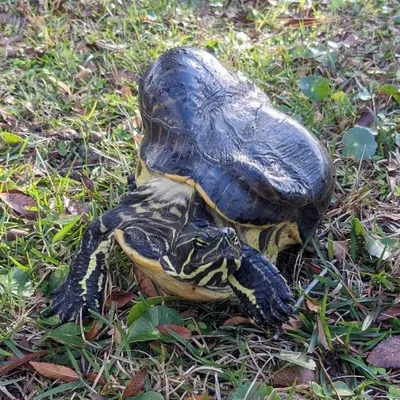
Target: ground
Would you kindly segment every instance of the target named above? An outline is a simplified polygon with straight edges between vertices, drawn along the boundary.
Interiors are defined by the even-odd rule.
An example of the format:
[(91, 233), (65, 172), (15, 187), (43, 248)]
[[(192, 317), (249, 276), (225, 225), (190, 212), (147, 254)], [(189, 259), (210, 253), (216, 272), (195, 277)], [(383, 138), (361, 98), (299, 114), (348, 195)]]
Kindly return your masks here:
[[(400, 160), (399, 59), (400, 9), (396, 0), (237, 1), (221, 2), (217, 0), (161, 1), (147, 0), (23, 1), (3, 0), (0, 5), (0, 326), (0, 398), (19, 399), (123, 398), (148, 399), (166, 398), (293, 399), (343, 398), (354, 399), (400, 399), (399, 353), (400, 277)], [(211, 305), (164, 299), (164, 304), (152, 306), (139, 291), (129, 260), (116, 249), (111, 258), (108, 291), (114, 295), (103, 315), (94, 315), (95, 323), (58, 325), (57, 318), (48, 315), (50, 293), (64, 279), (87, 222), (118, 203), (126, 188), (126, 178), (136, 169), (136, 147), (133, 138), (142, 132), (137, 100), (137, 83), (146, 66), (166, 49), (183, 45), (194, 45), (214, 53), (230, 70), (239, 71), (256, 82), (270, 97), (275, 106), (300, 121), (322, 141), (334, 159), (337, 175), (334, 198), (318, 229), (317, 241), (309, 250), (283, 256), (279, 264), (300, 304), (299, 312), (277, 335), (230, 318), (241, 313), (234, 300)], [(152, 291), (142, 283), (141, 292)]]

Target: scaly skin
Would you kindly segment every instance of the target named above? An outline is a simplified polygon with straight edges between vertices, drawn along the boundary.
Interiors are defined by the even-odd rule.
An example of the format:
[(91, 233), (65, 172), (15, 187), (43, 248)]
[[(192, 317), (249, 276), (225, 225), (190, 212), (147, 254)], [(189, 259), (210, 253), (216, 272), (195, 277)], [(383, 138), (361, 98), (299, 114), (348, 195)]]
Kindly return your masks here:
[(53, 292), (54, 298), (51, 309), (54, 314), (59, 313), (61, 321), (64, 322), (76, 316), (82, 310), (83, 316), (87, 316), (90, 310), (99, 312), (103, 303), (103, 294), (106, 280), (107, 262), (112, 245), (113, 239), (112, 235), (115, 229), (120, 228), (123, 222), (114, 217), (120, 212), (130, 213), (130, 208), (121, 206), (108, 212), (88, 225), (85, 231), (82, 242), (66, 282)]
[[(124, 231), (127, 238), (128, 247), (146, 260), (158, 262), (161, 273), (163, 266), (166, 273), (183, 282), (223, 291), (230, 284), (249, 316), (260, 325), (272, 324), (278, 325), (288, 318), (292, 311), (291, 305), (292, 297), (288, 287), (277, 269), (258, 251), (239, 241), (234, 229), (227, 227), (218, 227), (205, 210), (204, 203), (187, 185), (175, 183), (163, 178), (159, 178), (141, 186), (124, 198), (120, 205), (92, 222), (85, 231), (81, 246), (66, 282), (54, 292), (55, 298), (52, 305), (52, 313), (59, 313), (63, 322), (75, 317), (81, 311), (84, 316), (88, 314), (89, 310), (100, 311), (103, 303), (103, 296), (106, 274), (107, 261), (116, 228)], [(185, 297), (185, 291), (191, 291), (189, 284), (180, 296)], [(138, 265), (146, 270), (146, 265)]]
[(232, 275), (228, 280), (233, 290), (240, 301), (247, 315), (256, 322), (259, 326), (265, 326), (269, 324), (279, 326), (291, 316), (294, 312), (292, 305), (293, 301), (293, 297), (291, 292), (284, 279), (275, 266), (262, 254), (258, 251), (242, 243), (242, 261), (241, 268)]

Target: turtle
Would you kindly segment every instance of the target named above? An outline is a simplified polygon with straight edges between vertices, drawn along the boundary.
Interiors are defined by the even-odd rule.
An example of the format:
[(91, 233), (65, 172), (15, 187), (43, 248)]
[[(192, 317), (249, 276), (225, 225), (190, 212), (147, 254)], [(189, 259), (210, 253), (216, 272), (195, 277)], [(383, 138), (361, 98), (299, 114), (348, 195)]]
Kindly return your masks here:
[(154, 281), (169, 292), (194, 301), (214, 301), (237, 296), (246, 314), (260, 326), (281, 325), (293, 312), (293, 294), (275, 265), (279, 252), (291, 245), (306, 243), (314, 235), (318, 222), (330, 203), (334, 184), (334, 168), (328, 153), (317, 139), (297, 121), (273, 107), (267, 95), (251, 81), (226, 69), (215, 57), (206, 51), (191, 47), (179, 47), (165, 52), (148, 67), (140, 81), (139, 92), (139, 107), (143, 122), (144, 134), (139, 150), (139, 158), (131, 191), (118, 206), (95, 220), (86, 228), (81, 246), (67, 280), (55, 293), (52, 309), (65, 321), (81, 311), (99, 310), (102, 304), (107, 260), (111, 243), (115, 239), (126, 254)]

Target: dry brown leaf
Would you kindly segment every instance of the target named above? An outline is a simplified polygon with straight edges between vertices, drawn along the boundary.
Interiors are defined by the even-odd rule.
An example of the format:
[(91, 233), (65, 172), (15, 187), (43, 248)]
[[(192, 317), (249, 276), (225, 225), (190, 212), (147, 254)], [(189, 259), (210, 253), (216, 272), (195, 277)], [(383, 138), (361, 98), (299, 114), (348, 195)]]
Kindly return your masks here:
[(367, 111), (362, 114), (356, 123), (357, 125), (365, 127), (368, 127), (373, 124), (374, 120), (374, 116), (373, 115), (370, 111)]
[(367, 362), (376, 367), (383, 368), (400, 368), (400, 336), (392, 336), (377, 345), (370, 353), (367, 358)]
[(302, 328), (304, 324), (303, 323), (297, 316), (293, 316), (295, 317), (289, 317), (289, 319), (287, 323), (282, 324), (282, 327), (283, 331), (296, 331)]
[(20, 358), (14, 360), (10, 363), (5, 365), (0, 366), (0, 376), (4, 375), (25, 364), (31, 360), (38, 357), (48, 352), (43, 350), (44, 351), (40, 351), (33, 353), (31, 353)]
[(7, 124), (11, 129), (15, 129), (17, 127), (18, 123), (17, 119), (9, 113), (2, 109), (0, 109), (0, 116)]
[(85, 82), (87, 81), (90, 76), (90, 75), (92, 71), (88, 68), (82, 67), (84, 66), (79, 66), (80, 70), (75, 76), (74, 78), (75, 80), (79, 80)]
[(22, 35), (15, 35), (13, 36), (2, 38), (0, 38), (0, 46), (9, 46), (15, 43), (23, 42), (24, 38)]
[(199, 314), (198, 310), (190, 309), (189, 309), (180, 313), (180, 314), (183, 319), (190, 318), (197, 318)]
[(98, 41), (91, 44), (87, 44), (88, 47), (94, 47), (98, 50), (107, 50), (111, 52), (121, 52), (125, 50), (127, 46), (124, 44), (114, 44)]
[(113, 335), (112, 333), (115, 342), (118, 344), (120, 344), (122, 341), (122, 339), (120, 331), (116, 328), (113, 331)]
[(353, 46), (358, 43), (358, 36), (352, 33), (350, 35), (349, 34), (343, 42), (342, 40), (342, 44), (346, 46), (346, 47), (350, 47)]
[(106, 307), (109, 308), (112, 302), (115, 302), (117, 308), (121, 308), (123, 307), (135, 298), (134, 294), (130, 292), (120, 292), (118, 293), (112, 293), (110, 297), (107, 298), (106, 303)]
[(123, 85), (121, 89), (121, 98), (124, 100), (126, 100), (132, 97), (132, 93), (131, 89), (127, 86)]
[(303, 18), (299, 18), (301, 19), (295, 18), (291, 18), (286, 21), (283, 25), (284, 27), (288, 27), (289, 26), (295, 28), (302, 26), (307, 27), (311, 26), (313, 25), (319, 21), (317, 18), (311, 17), (307, 17)]
[(64, 366), (51, 363), (39, 362), (30, 362), (30, 364), (39, 374), (52, 380), (57, 380), (65, 382), (71, 382), (75, 381), (80, 380), (80, 375), (75, 371), (70, 368)]
[(380, 313), (380, 314), (377, 319), (379, 322), (387, 320), (393, 318), (400, 317), (400, 304), (397, 304), (396, 306), (388, 308), (388, 309)]
[(63, 196), (63, 201), (65, 209), (72, 215), (81, 215), (82, 217), (82, 223), (86, 223), (88, 219), (88, 212), (89, 212), (88, 208), (85, 204), (68, 198), (69, 197)]
[(343, 241), (333, 241), (332, 243), (334, 255), (337, 260), (341, 263), (345, 260), (349, 253), (350, 241), (351, 240), (347, 240)]
[(97, 383), (103, 386), (107, 384), (107, 383), (103, 377), (101, 375), (98, 379), (98, 373), (89, 373), (87, 376), (87, 380), (88, 380), (93, 383), (97, 380)]
[(319, 315), (317, 315), (317, 324), (318, 336), (319, 340), (322, 345), (326, 350), (330, 350), (330, 349), (325, 333), (323, 329), (321, 320)]
[(298, 366), (290, 366), (277, 371), (273, 376), (273, 387), (291, 387), (296, 380), (296, 385), (308, 385), (312, 382), (317, 382), (317, 377), (315, 372), (306, 368)]
[(135, 374), (128, 386), (125, 389), (122, 395), (122, 399), (125, 399), (129, 397), (134, 396), (138, 394), (143, 391), (146, 377), (147, 375), (147, 368), (142, 369), (142, 370)]
[(51, 75), (47, 77), (51, 82), (55, 84), (67, 94), (70, 96), (72, 96), (72, 94), (71, 90), (68, 85), (61, 81), (60, 81), (55, 77)]
[(310, 310), (318, 313), (320, 311), (321, 307), (320, 305), (315, 303), (311, 300), (310, 299), (306, 299), (306, 302), (307, 306), (309, 309)]
[(114, 71), (105, 74), (105, 78), (109, 80), (112, 84), (117, 85), (119, 85), (124, 82), (136, 82), (136, 83), (140, 81), (140, 77), (131, 71), (127, 70), (112, 70)]
[(29, 233), (29, 232), (24, 230), (13, 228), (6, 233), (6, 239), (7, 241), (11, 241), (15, 240), (19, 237), (24, 237), (28, 235)]
[(157, 287), (151, 280), (144, 272), (142, 272), (140, 268), (136, 266), (133, 267), (133, 268), (135, 276), (136, 276), (136, 280), (141, 291), (143, 293), (150, 297), (156, 297), (162, 295), (167, 295), (167, 293), (161, 289), (158, 289)]
[(173, 324), (164, 324), (166, 325), (161, 325), (157, 326), (157, 329), (163, 334), (167, 335), (169, 334), (168, 330), (170, 330), (178, 334), (188, 340), (192, 339), (192, 335), (190, 331), (186, 328), (185, 327)]
[(243, 316), (235, 316), (227, 319), (223, 324), (225, 326), (229, 325), (230, 326), (234, 326), (244, 324), (249, 324), (254, 325), (250, 318)]
[(18, 213), (25, 217), (29, 219), (35, 219), (38, 214), (37, 209), (37, 205), (36, 201), (22, 192), (16, 189), (15, 189), (0, 193), (0, 198), (11, 208)]
[(92, 327), (85, 335), (85, 339), (89, 341), (91, 341), (96, 337), (99, 332), (101, 326), (100, 325), (99, 321), (95, 321)]
[(192, 395), (186, 398), (186, 400), (213, 400), (213, 397), (211, 397), (207, 394), (202, 394), (204, 395)]
[(93, 182), (87, 177), (85, 175), (81, 175), (81, 177), (80, 177), (83, 184), (90, 192), (94, 192), (95, 187)]

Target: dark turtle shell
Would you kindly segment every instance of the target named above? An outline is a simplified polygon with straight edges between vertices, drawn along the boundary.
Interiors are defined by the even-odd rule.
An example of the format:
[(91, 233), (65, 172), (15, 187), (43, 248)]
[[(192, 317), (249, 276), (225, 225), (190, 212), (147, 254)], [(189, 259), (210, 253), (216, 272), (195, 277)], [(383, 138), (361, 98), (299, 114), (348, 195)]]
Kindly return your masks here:
[(306, 237), (315, 226), (330, 200), (333, 186), (333, 168), (330, 158), (317, 139), (295, 120), (273, 108), (266, 95), (252, 83), (230, 72), (214, 57), (206, 51), (193, 48), (177, 48), (163, 54), (146, 71), (141, 81), (139, 99), (145, 132), (140, 151), (140, 157), (150, 170), (170, 175), (172, 179), (185, 180), (194, 185), (207, 202), (226, 218), (237, 223), (252, 226), (262, 226), (285, 221), (298, 221), (301, 235)]

